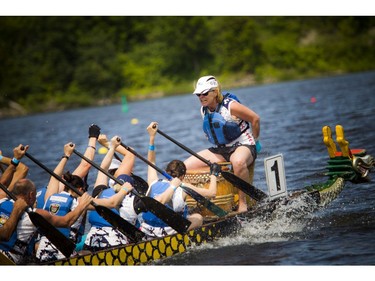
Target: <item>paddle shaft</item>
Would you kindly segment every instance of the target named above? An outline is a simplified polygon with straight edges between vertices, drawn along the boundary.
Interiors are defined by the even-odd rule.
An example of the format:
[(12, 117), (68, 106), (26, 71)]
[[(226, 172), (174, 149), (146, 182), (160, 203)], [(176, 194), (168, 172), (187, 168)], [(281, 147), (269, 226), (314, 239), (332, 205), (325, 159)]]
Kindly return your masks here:
[[(139, 193), (139, 191), (137, 189), (138, 188), (143, 190), (141, 191), (142, 195), (145, 195), (149, 187), (146, 181), (139, 176), (136, 175), (132, 173), (131, 175), (134, 181), (134, 186)], [(115, 153), (114, 152), (114, 156), (118, 161), (122, 162), (122, 159)]]
[[(227, 213), (219, 207), (195, 191), (188, 187), (183, 185), (181, 185), (181, 189), (182, 187), (186, 192), (188, 194), (192, 197), (215, 213), (219, 216), (225, 216)], [(156, 165), (149, 161), (147, 159), (140, 155), (128, 146), (122, 143), (120, 144), (136, 156), (149, 165), (164, 176), (169, 180), (173, 179), (167, 172), (156, 166)]]
[[(115, 227), (125, 235), (131, 240), (136, 241), (140, 239), (141, 233), (136, 227), (115, 213), (111, 210), (103, 206), (100, 206), (94, 202), (90, 201), (91, 205), (94, 206), (99, 215), (100, 215), (106, 220), (113, 226)], [(26, 152), (25, 155), (51, 175), (61, 182), (80, 196), (82, 196), (82, 192), (81, 192), (71, 184), (46, 167), (46, 166), (36, 159), (33, 156)]]
[[(73, 153), (74, 153), (83, 159), (98, 170), (104, 174), (108, 177), (113, 180), (118, 184), (122, 185), (124, 183), (112, 175), (107, 171), (102, 168), (96, 163), (92, 161), (76, 150), (74, 148)], [(137, 191), (133, 189), (131, 192), (136, 195), (139, 196), (140, 196)]]
[[(81, 192), (71, 184), (58, 175), (48, 168), (43, 164), (27, 152), (24, 154), (35, 163), (38, 165), (48, 173), (52, 176), (54, 177), (77, 194), (82, 197), (83, 193)], [(92, 202), (93, 205), (96, 205), (94, 204), (96, 203)]]
[[(173, 211), (173, 210), (167, 207), (163, 204), (151, 197), (144, 196), (139, 193), (134, 189), (132, 189), (132, 193), (140, 198), (144, 203), (147, 209), (165, 222), (178, 232), (181, 233), (185, 233), (190, 225), (191, 222)], [(112, 175), (107, 171), (103, 169), (96, 163), (92, 161), (74, 149), (73, 152), (74, 153), (89, 163), (101, 172), (113, 180), (118, 184), (122, 185), (124, 183)], [(128, 150), (132, 153), (137, 156), (138, 154), (133, 150), (129, 148)]]
[[(264, 192), (260, 190), (255, 188), (254, 186), (238, 177), (232, 173), (225, 171), (221, 171), (221, 173), (225, 179), (229, 181), (238, 188), (255, 200), (258, 201), (262, 200), (268, 197)], [(212, 164), (209, 160), (205, 159), (201, 156), (184, 145), (180, 143), (163, 132), (157, 128), (157, 132), (163, 136), (191, 154), (209, 166), (213, 165)]]
[(142, 156), (135, 151), (133, 149), (121, 142), (121, 146), (122, 146), (132, 153), (137, 157), (141, 159), (141, 160), (149, 165), (164, 176), (169, 180), (173, 179), (172, 178), (169, 174), (164, 171)]
[(210, 161), (204, 158), (195, 152), (184, 145), (175, 140), (163, 132), (161, 130), (157, 129), (157, 132), (169, 140), (177, 145), (181, 148), (188, 152), (206, 164), (206, 165), (210, 166), (213, 164)]
[[(31, 210), (31, 207), (29, 207), (25, 210), (29, 215), (30, 219), (33, 223), (56, 247), (60, 252), (64, 254), (65, 257), (70, 257), (74, 250), (76, 246), (71, 240), (66, 237), (57, 229), (51, 224), (41, 215)], [(15, 201), (17, 200), (17, 197), (11, 192), (7, 189), (7, 187), (0, 183), (0, 187), (9, 197)]]

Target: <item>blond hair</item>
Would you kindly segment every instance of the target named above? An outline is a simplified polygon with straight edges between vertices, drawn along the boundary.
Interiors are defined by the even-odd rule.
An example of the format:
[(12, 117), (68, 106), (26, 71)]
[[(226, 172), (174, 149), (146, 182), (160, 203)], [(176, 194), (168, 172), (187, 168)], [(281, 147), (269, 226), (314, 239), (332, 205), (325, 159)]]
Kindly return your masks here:
[(218, 103), (221, 103), (223, 101), (223, 97), (221, 89), (221, 83), (220, 85), (219, 81), (216, 80), (218, 84), (218, 87), (214, 88), (213, 91), (214, 91), (218, 94), (217, 95), (216, 99)]

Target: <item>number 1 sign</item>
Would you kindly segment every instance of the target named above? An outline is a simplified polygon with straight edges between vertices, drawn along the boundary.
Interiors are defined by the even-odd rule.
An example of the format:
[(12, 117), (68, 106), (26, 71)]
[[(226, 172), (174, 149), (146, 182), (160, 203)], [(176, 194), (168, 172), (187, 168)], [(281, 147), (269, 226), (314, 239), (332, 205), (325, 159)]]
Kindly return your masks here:
[(286, 183), (284, 167), (284, 163), (282, 153), (274, 156), (268, 157), (264, 159), (265, 171), (270, 200), (272, 200), (287, 195)]

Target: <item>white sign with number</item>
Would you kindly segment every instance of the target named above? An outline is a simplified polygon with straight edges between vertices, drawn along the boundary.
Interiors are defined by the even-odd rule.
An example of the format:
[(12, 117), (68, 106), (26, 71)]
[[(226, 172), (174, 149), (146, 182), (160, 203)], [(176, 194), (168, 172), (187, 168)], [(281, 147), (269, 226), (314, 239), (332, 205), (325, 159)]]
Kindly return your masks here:
[(265, 171), (270, 200), (272, 200), (287, 195), (286, 180), (285, 176), (284, 163), (282, 153), (274, 156), (268, 157), (264, 159)]

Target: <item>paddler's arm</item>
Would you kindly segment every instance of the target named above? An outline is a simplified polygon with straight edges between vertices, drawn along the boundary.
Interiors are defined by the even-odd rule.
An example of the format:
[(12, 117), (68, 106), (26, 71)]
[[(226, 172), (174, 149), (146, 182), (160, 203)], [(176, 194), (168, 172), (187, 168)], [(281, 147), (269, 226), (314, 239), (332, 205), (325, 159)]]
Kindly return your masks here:
[[(149, 134), (149, 138), (148, 157), (148, 161), (154, 164), (156, 164), (156, 158), (155, 147), (154, 143), (156, 134), (157, 133), (158, 123), (156, 122), (151, 122), (149, 126), (148, 125), (147, 130)], [(147, 180), (150, 187), (152, 183), (158, 179), (157, 171), (149, 165), (148, 166), (148, 176)]]
[(258, 139), (260, 135), (260, 119), (259, 115), (249, 108), (235, 101), (233, 101), (230, 106), (230, 110), (231, 114), (241, 119), (242, 120), (250, 122), (251, 126), (252, 134), (256, 140), (257, 139)]
[(94, 201), (96, 204), (107, 207), (108, 208), (119, 208), (119, 207), (127, 194), (130, 193), (133, 188), (133, 187), (129, 182), (125, 182), (123, 185), (115, 184), (114, 188), (118, 190), (116, 194), (108, 198), (95, 198)]
[[(126, 150), (126, 152), (122, 160), (120, 165), (116, 171), (114, 176), (117, 178), (119, 176), (123, 174), (130, 175), (131, 175), (132, 172), (134, 167), (136, 156), (132, 153)], [(123, 147), (122, 146), (118, 146), (116, 149), (119, 147)]]
[[(60, 161), (54, 170), (54, 173), (61, 177), (68, 160), (72, 154), (75, 147), (75, 146), (76, 145), (71, 142), (70, 142), (64, 145), (64, 153), (62, 156)], [(64, 184), (62, 183), (57, 179), (53, 176), (51, 176), (48, 184), (47, 187), (44, 199), (45, 203), (49, 197), (53, 194), (54, 194), (58, 193), (62, 191), (64, 187)]]
[(165, 204), (169, 202), (172, 198), (175, 191), (181, 183), (181, 180), (178, 178), (173, 178), (170, 182), (170, 186), (161, 194), (155, 197), (156, 200), (163, 204)]
[(18, 198), (15, 202), (13, 206), (13, 209), (9, 218), (0, 229), (0, 241), (9, 241), (18, 224), (18, 222), (25, 210), (28, 206), (27, 202), (22, 198)]
[(9, 191), (12, 191), (15, 182), (22, 178), (25, 178), (28, 172), (28, 167), (20, 161), (29, 147), (29, 145), (24, 146), (21, 144), (13, 149), (13, 159), (6, 157), (1, 155), (0, 159), (1, 163), (8, 165), (4, 172), (0, 177), (0, 181), (3, 185), (7, 186)]
[[(119, 136), (115, 136), (110, 140), (109, 149), (106, 154), (102, 161), (100, 166), (103, 170), (108, 171), (110, 165), (113, 158), (116, 147), (118, 147), (121, 142), (121, 138), (117, 137)], [(104, 185), (108, 186), (108, 176), (100, 171), (98, 171), (97, 177), (96, 179), (95, 186)]]
[(201, 195), (205, 197), (210, 199), (216, 197), (217, 191), (217, 177), (221, 171), (221, 167), (217, 163), (213, 163), (210, 167), (210, 182), (209, 187), (208, 189), (204, 188), (199, 188), (191, 184), (186, 183), (182, 183), (185, 185), (189, 187)]
[[(89, 134), (88, 139), (89, 137), (88, 145), (85, 151), (84, 156), (89, 159), (93, 161), (95, 156), (96, 148), (96, 143), (100, 134), (100, 127), (95, 124), (90, 125), (88, 132), (89, 132)], [(72, 174), (74, 175), (78, 175), (79, 177), (84, 178), (88, 173), (92, 165), (83, 159), (82, 159), (76, 169), (74, 170)]]

